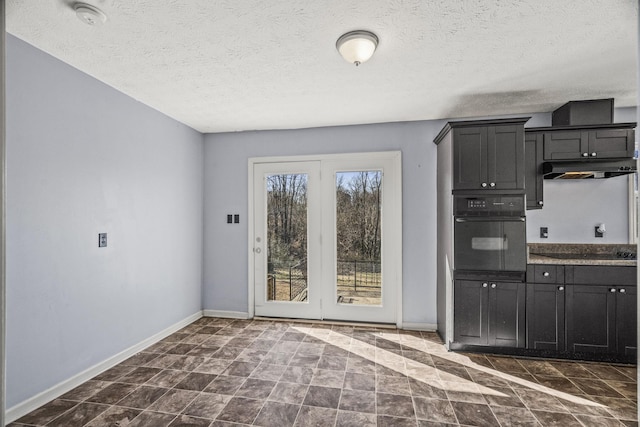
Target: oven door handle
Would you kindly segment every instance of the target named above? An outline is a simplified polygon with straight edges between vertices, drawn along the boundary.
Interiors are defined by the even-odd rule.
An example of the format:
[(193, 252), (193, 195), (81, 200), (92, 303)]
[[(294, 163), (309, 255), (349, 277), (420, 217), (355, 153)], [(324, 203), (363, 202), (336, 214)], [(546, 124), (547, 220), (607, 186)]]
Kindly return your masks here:
[(483, 217), (475, 218), (477, 217), (466, 218), (461, 218), (459, 217), (454, 220), (459, 223), (470, 222), (525, 222), (525, 217)]

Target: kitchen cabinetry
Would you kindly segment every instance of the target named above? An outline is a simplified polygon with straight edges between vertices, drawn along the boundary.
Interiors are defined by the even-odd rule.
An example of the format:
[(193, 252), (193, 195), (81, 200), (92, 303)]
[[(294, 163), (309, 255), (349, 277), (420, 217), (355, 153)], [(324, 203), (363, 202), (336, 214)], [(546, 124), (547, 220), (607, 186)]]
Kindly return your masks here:
[(525, 132), (525, 181), (527, 210), (543, 208), (543, 175), (541, 169), (543, 161), (543, 149), (544, 133)]
[(503, 347), (525, 347), (525, 283), (472, 280), (456, 280), (454, 287), (454, 342), (462, 344)]
[(562, 353), (566, 349), (565, 328), (565, 300), (564, 267), (555, 265), (529, 265), (527, 272), (526, 308), (527, 330), (527, 347), (536, 350), (550, 350)]
[(579, 353), (600, 353), (617, 354), (623, 356), (634, 356), (637, 351), (636, 329), (637, 325), (636, 313), (637, 309), (636, 292), (636, 267), (580, 266), (571, 266), (567, 271), (566, 280), (567, 284), (566, 305), (567, 351)]
[[(458, 190), (471, 191), (483, 191), (498, 190), (502, 192), (523, 193), (524, 187), (524, 124), (530, 117), (521, 118), (451, 122), (447, 123), (433, 142), (439, 146), (439, 159), (450, 164), (452, 175), (451, 185), (454, 192)], [(440, 165), (439, 168), (449, 169), (449, 165)]]
[(531, 350), (551, 352), (558, 355), (565, 354), (569, 355), (578, 354), (585, 358), (590, 354), (599, 354), (622, 358), (635, 357), (637, 344), (636, 333), (636, 267), (629, 266), (583, 265), (555, 265), (529, 264), (527, 270), (526, 318), (527, 322), (527, 348)]
[(524, 130), (523, 125), (487, 125), (481, 126), (454, 128), (453, 133), (453, 147), (454, 175), (453, 190), (476, 190), (480, 189), (497, 190), (505, 190), (524, 189)]
[(569, 127), (548, 129), (544, 133), (544, 152), (543, 156), (545, 161), (558, 160), (592, 160), (612, 158), (629, 158), (634, 156), (634, 133), (632, 124), (614, 124), (598, 128), (578, 129)]

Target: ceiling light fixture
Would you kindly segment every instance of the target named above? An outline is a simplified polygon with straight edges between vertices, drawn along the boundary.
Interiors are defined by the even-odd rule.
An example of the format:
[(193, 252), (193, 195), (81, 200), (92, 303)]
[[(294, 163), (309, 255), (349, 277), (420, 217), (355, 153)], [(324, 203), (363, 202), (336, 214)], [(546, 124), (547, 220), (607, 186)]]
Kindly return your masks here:
[(355, 30), (342, 35), (336, 42), (336, 48), (345, 60), (358, 66), (371, 58), (378, 44), (378, 37), (371, 32), (363, 30)]
[(89, 25), (94, 26), (100, 25), (107, 21), (107, 16), (101, 10), (94, 6), (86, 3), (79, 2), (74, 4), (73, 8), (75, 11), (78, 18), (83, 22)]

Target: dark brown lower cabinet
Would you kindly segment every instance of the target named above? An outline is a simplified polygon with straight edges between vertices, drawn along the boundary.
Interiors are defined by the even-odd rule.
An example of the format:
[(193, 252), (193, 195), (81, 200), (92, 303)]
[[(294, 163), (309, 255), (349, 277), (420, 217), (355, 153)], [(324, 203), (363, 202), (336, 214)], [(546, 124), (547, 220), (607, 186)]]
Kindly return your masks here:
[(525, 298), (526, 288), (524, 283), (468, 280), (456, 280), (454, 284), (454, 341), (461, 344), (501, 347), (525, 347)]
[(566, 286), (566, 311), (567, 343), (568, 351), (579, 353), (615, 353), (628, 356), (635, 355), (637, 351), (636, 326), (636, 288), (632, 286), (571, 285)]
[(565, 285), (549, 284), (528, 283), (527, 288), (526, 307), (527, 311), (526, 315), (527, 319), (527, 347), (531, 349), (542, 350), (548, 350), (562, 352), (566, 350), (565, 324)]
[(635, 356), (637, 353), (637, 287), (618, 287), (618, 292), (616, 298), (616, 345), (618, 354), (629, 356)]

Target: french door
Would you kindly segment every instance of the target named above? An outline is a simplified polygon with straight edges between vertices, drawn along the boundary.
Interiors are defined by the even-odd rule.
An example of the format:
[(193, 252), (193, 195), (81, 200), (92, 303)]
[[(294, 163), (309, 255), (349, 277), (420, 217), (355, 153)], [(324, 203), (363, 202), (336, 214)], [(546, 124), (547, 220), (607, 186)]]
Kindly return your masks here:
[(250, 159), (253, 226), (250, 232), (250, 277), (252, 281), (256, 316), (397, 323), (399, 312), (398, 304), (401, 285), (401, 205), (400, 152), (323, 156), (316, 158)]

